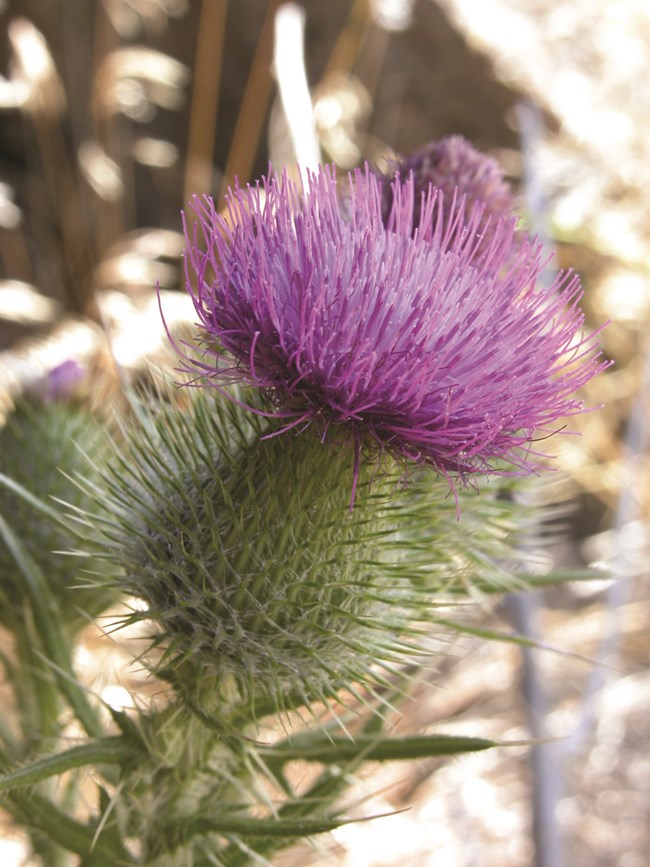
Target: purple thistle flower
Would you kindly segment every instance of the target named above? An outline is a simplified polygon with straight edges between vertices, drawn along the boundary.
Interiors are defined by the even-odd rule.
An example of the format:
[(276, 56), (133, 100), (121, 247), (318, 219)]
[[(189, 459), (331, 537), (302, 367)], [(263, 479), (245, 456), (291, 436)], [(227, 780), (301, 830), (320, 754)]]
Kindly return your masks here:
[(62, 402), (70, 400), (84, 378), (85, 372), (83, 367), (76, 359), (70, 358), (53, 367), (32, 389), (45, 403)]
[(307, 177), (303, 191), (285, 176), (270, 175), (262, 185), (229, 191), (226, 215), (218, 214), (209, 196), (193, 200), (198, 221), (189, 226), (184, 214), (186, 287), (193, 300), (202, 332), (200, 358), (194, 346), (184, 354), (183, 368), (227, 394), (229, 381), (242, 381), (263, 390), (275, 404), (274, 414), (286, 420), (281, 432), (297, 425), (312, 425), (321, 437), (349, 435), (355, 447), (353, 501), (361, 453), (373, 448), (437, 469), (453, 485), (475, 472), (529, 474), (539, 468), (533, 441), (557, 431), (559, 418), (583, 411), (575, 392), (603, 368), (595, 335), (581, 335), (584, 318), (578, 306), (582, 292), (577, 275), (562, 272), (549, 289), (536, 284), (543, 266), (540, 245), (528, 239), (514, 243), (516, 218), (491, 223), (489, 247), (479, 250), (483, 240), (477, 232), (483, 213), (475, 209), (465, 221), (462, 202), (448, 208), (431, 188), (424, 196), (419, 223), (413, 223), (414, 179), (392, 182), (392, 207), (385, 221), (382, 215), (383, 182), (368, 170), (351, 173), (343, 207), (339, 204), (335, 173), (326, 167)]
[[(482, 246), (487, 250), (490, 240), (490, 224), (494, 232), (496, 219), (510, 219), (514, 212), (513, 196), (509, 185), (504, 179), (502, 169), (495, 160), (474, 148), (467, 140), (460, 136), (450, 136), (429, 143), (411, 154), (399, 157), (391, 163), (388, 170), (382, 177), (390, 181), (397, 175), (404, 181), (412, 171), (414, 188), (414, 224), (419, 225), (421, 204), (428, 192), (430, 185), (442, 191), (445, 202), (450, 203), (464, 197), (466, 212), (470, 215), (474, 209), (481, 208), (484, 212), (478, 229), (486, 235)], [(392, 208), (393, 200), (392, 185), (384, 184), (382, 206), (385, 220), (387, 220)]]

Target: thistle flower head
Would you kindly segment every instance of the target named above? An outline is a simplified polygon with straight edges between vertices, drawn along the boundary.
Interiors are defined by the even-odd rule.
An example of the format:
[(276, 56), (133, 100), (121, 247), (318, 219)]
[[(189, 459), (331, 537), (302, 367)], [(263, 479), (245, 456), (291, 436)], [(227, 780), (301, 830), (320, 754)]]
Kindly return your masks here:
[[(412, 172), (414, 189), (414, 221), (416, 225), (420, 222), (422, 202), (427, 197), (430, 186), (441, 191), (445, 202), (464, 199), (467, 214), (478, 208), (482, 210), (481, 229), (487, 230), (482, 247), (488, 248), (491, 233), (498, 219), (511, 219), (514, 212), (514, 203), (511, 190), (504, 178), (502, 169), (495, 160), (474, 148), (467, 140), (460, 136), (450, 136), (429, 143), (411, 154), (398, 157), (390, 166), (384, 177), (389, 181), (398, 174), (403, 182)], [(393, 202), (393, 186), (386, 183), (383, 188), (383, 199), (382, 206), (385, 219), (389, 217)]]
[(45, 377), (35, 386), (35, 391), (42, 399), (44, 403), (68, 401), (73, 395), (75, 391), (84, 378), (85, 374), (84, 368), (77, 360), (70, 358), (51, 369)]
[(527, 239), (515, 242), (515, 219), (492, 222), (489, 248), (481, 247), (481, 209), (474, 209), (466, 220), (463, 204), (450, 205), (430, 187), (414, 223), (414, 177), (391, 182), (392, 202), (388, 216), (382, 213), (384, 183), (367, 170), (351, 174), (344, 208), (339, 204), (335, 172), (325, 167), (308, 176), (301, 190), (285, 176), (270, 175), (263, 184), (229, 192), (227, 215), (221, 216), (209, 197), (194, 199), (195, 224), (186, 223), (186, 283), (200, 322), (203, 353), (197, 357), (195, 346), (185, 353), (184, 368), (221, 390), (232, 380), (242, 380), (266, 392), (286, 426), (311, 425), (322, 438), (352, 439), (356, 455), (355, 480), (361, 454), (371, 448), (436, 468), (453, 483), (477, 472), (503, 472), (502, 460), (522, 475), (537, 470), (538, 458), (530, 443), (560, 428), (559, 419), (583, 409), (574, 392), (602, 368), (595, 336), (581, 336), (583, 316), (577, 305), (582, 293), (578, 278), (571, 273), (560, 274), (549, 289), (536, 282), (544, 265), (539, 245)]

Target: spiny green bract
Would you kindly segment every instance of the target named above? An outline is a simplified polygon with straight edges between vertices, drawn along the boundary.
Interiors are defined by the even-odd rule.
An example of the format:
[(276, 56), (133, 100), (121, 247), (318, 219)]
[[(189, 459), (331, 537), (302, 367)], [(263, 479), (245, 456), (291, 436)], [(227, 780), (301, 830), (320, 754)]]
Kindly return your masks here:
[[(95, 418), (88, 410), (69, 401), (44, 402), (36, 398), (23, 397), (0, 430), (0, 472), (18, 484), (49, 508), (42, 510), (6, 486), (0, 486), (0, 511), (47, 579), (50, 589), (61, 604), (62, 613), (69, 626), (82, 626), (108, 604), (106, 589), (79, 590), (78, 585), (86, 581), (79, 576), (79, 560), (63, 553), (75, 549), (78, 535), (64, 509), (56, 500), (64, 501), (74, 510), (84, 510), (91, 502), (89, 494), (70, 479), (82, 469), (87, 480), (98, 477), (94, 462), (100, 462), (106, 442)], [(21, 609), (25, 591), (19, 571), (9, 550), (0, 539), (0, 621), (9, 625)], [(86, 559), (83, 568), (94, 569), (98, 565)]]
[[(149, 619), (158, 626), (153, 642), (165, 648), (160, 667), (175, 669), (188, 692), (206, 697), (198, 682), (223, 683), (234, 680), (242, 699), (281, 708), (287, 695), (309, 702), (329, 696), (358, 681), (368, 681), (371, 667), (399, 659), (413, 648), (403, 637), (433, 619), (437, 591), (445, 590), (451, 575), (463, 577), (472, 564), (455, 545), (461, 539), (453, 500), (445, 499), (447, 487), (429, 475), (402, 490), (399, 472), (363, 470), (353, 511), (349, 508), (353, 444), (325, 444), (312, 434), (273, 437), (277, 423), (238, 408), (237, 404), (192, 390), (189, 410), (183, 411), (172, 405), (141, 411), (123, 456), (117, 456), (106, 483), (110, 521), (100, 522), (105, 553), (116, 565), (115, 585), (146, 603), (146, 612), (134, 612), (131, 619)], [(494, 544), (496, 537), (488, 519), (481, 531)], [(444, 542), (449, 532), (454, 544)]]
[[(125, 456), (116, 462), (107, 484), (114, 520), (103, 527), (107, 553), (121, 570), (115, 579), (120, 588), (147, 603), (146, 617), (157, 623), (166, 651), (165, 664), (187, 662), (235, 680), (248, 697), (299, 691), (311, 700), (334, 691), (362, 674), (375, 656), (382, 656), (383, 635), (405, 626), (398, 587), (385, 580), (380, 568), (380, 543), (393, 527), (384, 514), (387, 487), (395, 488), (395, 479), (363, 483), (363, 494), (353, 512), (349, 508), (353, 447), (332, 448), (311, 435), (267, 438), (269, 423), (225, 401), (193, 393), (189, 412), (171, 408), (150, 411), (133, 432)], [(377, 633), (378, 617), (387, 621)]]

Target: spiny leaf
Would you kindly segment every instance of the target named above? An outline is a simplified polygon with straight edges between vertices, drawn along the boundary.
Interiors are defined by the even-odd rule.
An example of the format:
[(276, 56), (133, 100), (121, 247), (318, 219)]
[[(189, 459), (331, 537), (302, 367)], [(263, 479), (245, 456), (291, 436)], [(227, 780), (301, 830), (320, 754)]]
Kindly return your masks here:
[(48, 656), (60, 687), (71, 707), (89, 735), (93, 737), (101, 737), (104, 733), (97, 716), (88, 701), (85, 692), (76, 679), (72, 669), (69, 645), (61, 629), (62, 620), (58, 611), (58, 606), (42, 573), (4, 518), (0, 514), (0, 534), (16, 564), (21, 575), (33, 606), (36, 623), (43, 641), (44, 649)]
[(72, 748), (64, 752), (43, 758), (27, 766), (0, 776), (0, 792), (31, 785), (73, 769), (89, 765), (110, 764), (123, 765), (134, 757), (133, 748), (121, 737), (111, 737), (88, 742)]
[(374, 736), (358, 735), (352, 740), (340, 737), (325, 739), (317, 732), (315, 738), (308, 734), (288, 739), (272, 747), (261, 747), (259, 751), (261, 755), (284, 762), (300, 759), (328, 764), (345, 762), (359, 758), (377, 761), (402, 760), (455, 754), (484, 750), (498, 745), (498, 742), (486, 739), (446, 735), (430, 735), (382, 738)]
[(3, 798), (3, 805), (9, 813), (19, 818), (27, 828), (35, 829), (44, 834), (50, 839), (67, 850), (88, 859), (85, 863), (98, 867), (120, 867), (135, 863), (121, 845), (110, 845), (101, 837), (95, 840), (95, 828), (91, 825), (86, 825), (72, 818), (58, 808), (51, 802), (36, 792), (27, 794), (19, 791), (12, 791)]
[(594, 659), (559, 647), (556, 647), (532, 638), (514, 633), (509, 633), (472, 626), (454, 621), (443, 619), (435, 621), (442, 625), (450, 628), (460, 633), (471, 635), (491, 641), (515, 644), (519, 646), (548, 651), (581, 660), (589, 664), (593, 664)]
[[(495, 581), (493, 577), (479, 574), (471, 579), (471, 586), (482, 594), (503, 594), (504, 592), (523, 591), (527, 589), (562, 584), (574, 581), (601, 581), (611, 577), (600, 568), (581, 567), (581, 568), (558, 569), (543, 573), (522, 572), (516, 568), (507, 575), (509, 580), (507, 586), (501, 581)], [(458, 584), (448, 587), (451, 594), (465, 595), (467, 590)]]
[(331, 831), (343, 825), (394, 815), (394, 813), (387, 813), (361, 819), (329, 818), (310, 818), (287, 819), (276, 818), (262, 819), (233, 815), (193, 817), (168, 825), (164, 833), (167, 845), (171, 848), (175, 848), (193, 837), (210, 833), (234, 834), (246, 837), (275, 838), (290, 838), (310, 836)]
[(34, 509), (53, 521), (57, 523), (61, 521), (61, 514), (50, 506), (40, 498), (34, 495), (22, 485), (16, 481), (0, 472), (0, 485), (2, 485), (10, 491), (20, 497)]

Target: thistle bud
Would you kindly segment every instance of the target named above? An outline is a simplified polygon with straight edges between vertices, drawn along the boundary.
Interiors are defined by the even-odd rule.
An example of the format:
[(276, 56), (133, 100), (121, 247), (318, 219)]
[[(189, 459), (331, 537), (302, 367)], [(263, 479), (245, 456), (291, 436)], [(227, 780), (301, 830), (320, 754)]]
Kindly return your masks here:
[(120, 570), (116, 580), (120, 590), (145, 602), (146, 611), (136, 611), (130, 619), (148, 619), (157, 625), (154, 643), (164, 646), (161, 666), (183, 669), (184, 685), (193, 690), (189, 677), (214, 685), (236, 684), (236, 693), (247, 700), (271, 701), (281, 708), (285, 696), (298, 693), (311, 702), (365, 677), (371, 662), (387, 657), (387, 635), (408, 628), (400, 600), (400, 581), (380, 564), (388, 564), (381, 546), (392, 530), (386, 487), (394, 490), (395, 478), (385, 474), (369, 488), (367, 472), (362, 470), (356, 507), (349, 510), (351, 443), (341, 440), (337, 449), (308, 434), (276, 436), (270, 422), (230, 402), (190, 390), (193, 397), (188, 413), (173, 407), (158, 409), (133, 433), (127, 454), (107, 479), (110, 522), (103, 527), (106, 546)]
[[(79, 584), (86, 581), (79, 575), (80, 559), (64, 555), (77, 547), (77, 536), (73, 524), (58, 501), (64, 501), (71, 509), (83, 510), (89, 503), (88, 497), (72, 479), (82, 469), (86, 478), (97, 475), (88, 462), (88, 457), (98, 462), (105, 442), (95, 418), (75, 397), (76, 389), (84, 373), (76, 362), (70, 361), (55, 368), (31, 387), (17, 402), (0, 433), (0, 472), (36, 498), (31, 502), (8, 485), (0, 485), (0, 512), (48, 581), (51, 591), (61, 604), (62, 614), (69, 626), (76, 629), (107, 605), (106, 591), (78, 591)], [(0, 621), (10, 626), (13, 618), (21, 612), (24, 589), (18, 568), (4, 542), (0, 540)], [(90, 569), (97, 568), (97, 563), (86, 562), (85, 566)], [(37, 503), (40, 499), (45, 508), (39, 509)], [(60, 510), (59, 517), (52, 513)]]

